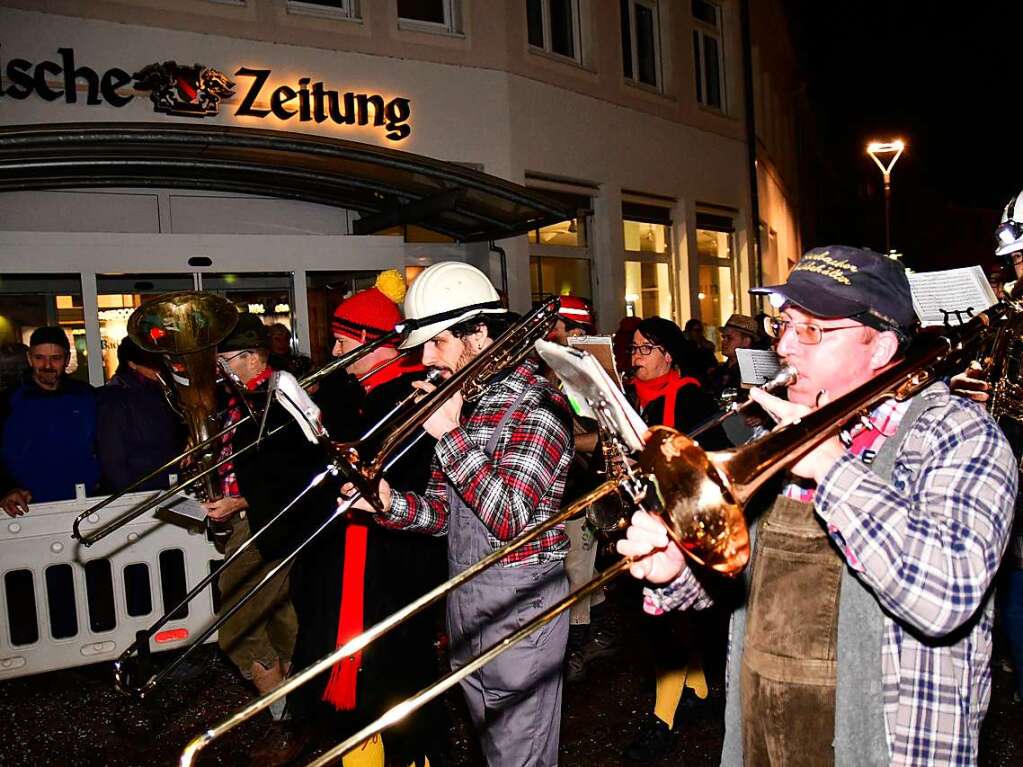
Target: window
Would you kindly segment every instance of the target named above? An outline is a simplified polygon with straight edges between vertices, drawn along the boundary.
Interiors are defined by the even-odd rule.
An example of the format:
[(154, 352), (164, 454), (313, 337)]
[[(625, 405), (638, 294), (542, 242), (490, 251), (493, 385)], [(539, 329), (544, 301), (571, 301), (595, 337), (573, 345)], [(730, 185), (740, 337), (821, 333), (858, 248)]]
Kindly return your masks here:
[(697, 212), (696, 226), (697, 257), (698, 269), (698, 302), (700, 318), (703, 323), (706, 334), (717, 346), (719, 329), (737, 309), (736, 267), (734, 253), (734, 227), (731, 217)]
[(620, 0), (623, 65), (625, 79), (657, 88), (661, 88), (660, 67), (660, 49), (658, 15), (658, 8), (656, 0)]
[(625, 308), (627, 316), (647, 317), (660, 316), (670, 319), (674, 317), (672, 274), (671, 263), (671, 230), (670, 209), (658, 206), (622, 201), (623, 232), (625, 247)]
[(294, 13), (355, 20), (360, 19), (359, 0), (287, 0), (287, 13)]
[(588, 249), (587, 232), (587, 216), (591, 207), (591, 197), (580, 194), (542, 189), (543, 194), (563, 202), (567, 208), (578, 210), (579, 216), (529, 232), (531, 280), (531, 291), (534, 302), (541, 301), (545, 296), (569, 294), (592, 300), (591, 254)]
[(459, 0), (396, 0), (400, 27), (429, 31), (458, 32), (460, 27)]
[(590, 269), (590, 261), (586, 258), (569, 258), (557, 256), (531, 255), (530, 258), (532, 298), (534, 302), (542, 301), (544, 297), (552, 295), (572, 295), (592, 300)]
[(725, 110), (723, 61), (722, 56), (722, 39), (721, 10), (719, 6), (706, 0), (692, 0), (692, 12), (695, 22), (693, 34), (694, 68), (697, 101), (706, 106), (721, 110)]
[(579, 32), (579, 21), (577, 0), (527, 0), (527, 22), (529, 43), (531, 47), (578, 61), (580, 57), (578, 36)]

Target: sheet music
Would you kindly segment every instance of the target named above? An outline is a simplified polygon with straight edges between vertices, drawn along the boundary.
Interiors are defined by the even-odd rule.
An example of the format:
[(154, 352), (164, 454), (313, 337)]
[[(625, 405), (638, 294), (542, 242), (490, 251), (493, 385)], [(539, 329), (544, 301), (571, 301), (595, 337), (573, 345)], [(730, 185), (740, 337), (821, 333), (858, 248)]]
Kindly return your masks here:
[(612, 340), (611, 336), (570, 336), (567, 340), (570, 347), (593, 355), (620, 389), (623, 388), (620, 374), (617, 370)]
[(958, 323), (955, 312), (960, 310), (962, 322), (995, 304), (997, 299), (980, 265), (975, 266), (941, 271), (908, 274), (915, 311), (924, 327), (944, 326), (946, 316), (941, 310), (953, 313), (949, 320), (954, 324)]
[(179, 492), (176, 496), (173, 496), (159, 508), (162, 510), (174, 513), (193, 520), (201, 522), (206, 518), (207, 512), (197, 500), (183, 492)]
[(779, 372), (781, 365), (779, 357), (774, 351), (741, 348), (736, 350), (742, 385), (746, 387), (761, 386), (771, 379)]
[(558, 376), (562, 382), (565, 393), (578, 415), (598, 420), (615, 433), (630, 450), (639, 450), (643, 447), (642, 436), (648, 428), (604, 368), (591, 354), (550, 342), (540, 340), (535, 343), (536, 351)]

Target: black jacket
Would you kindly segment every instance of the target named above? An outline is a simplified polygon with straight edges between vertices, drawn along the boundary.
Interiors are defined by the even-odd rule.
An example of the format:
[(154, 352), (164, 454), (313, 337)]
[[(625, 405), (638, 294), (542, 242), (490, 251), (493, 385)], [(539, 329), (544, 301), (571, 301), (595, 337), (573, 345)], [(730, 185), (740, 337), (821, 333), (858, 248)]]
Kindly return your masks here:
[[(429, 611), (397, 628), (364, 651), (357, 685), (355, 711), (339, 712), (321, 700), (330, 672), (288, 696), (289, 711), (297, 718), (317, 720), (340, 738), (354, 732), (403, 698), (419, 690), (437, 677), (437, 658), (433, 647), (437, 615)], [(427, 536), (388, 530), (370, 522), (367, 526), (366, 565), (364, 579), (364, 628), (369, 628), (446, 578), (445, 540)], [(294, 669), (300, 670), (336, 649), (348, 517), (335, 522), (304, 551), (292, 571), (292, 597), (299, 619), (299, 632), (293, 659)], [(394, 403), (411, 391), (411, 382), (420, 376), (404, 376), (373, 389), (368, 396), (352, 377), (344, 375), (319, 390), (317, 398), (334, 441), (354, 441), (391, 409)], [(427, 753), (435, 764), (447, 741), (444, 707), (437, 701), (384, 733), (387, 763), (405, 765)], [(435, 441), (426, 436), (387, 473), (390, 484), (400, 490), (423, 490), (427, 481)]]
[[(100, 464), (102, 489), (112, 493), (119, 492), (178, 454), (185, 444), (185, 429), (179, 418), (170, 408), (158, 383), (143, 378), (130, 369), (119, 370), (106, 384), (97, 391), (97, 451)], [(167, 489), (168, 485), (168, 472), (140, 486), (139, 490)]]

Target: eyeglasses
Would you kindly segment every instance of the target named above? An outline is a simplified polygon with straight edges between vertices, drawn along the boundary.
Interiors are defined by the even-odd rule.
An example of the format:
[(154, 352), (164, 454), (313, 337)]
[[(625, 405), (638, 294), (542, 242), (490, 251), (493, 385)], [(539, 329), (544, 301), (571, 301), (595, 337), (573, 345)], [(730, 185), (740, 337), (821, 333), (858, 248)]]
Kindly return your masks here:
[(650, 355), (655, 349), (659, 349), (663, 350), (663, 346), (652, 344), (642, 344), (638, 345), (630, 345), (628, 348), (630, 355), (637, 355), (645, 357)]
[(235, 359), (245, 355), (249, 355), (249, 350), (243, 350), (229, 356), (225, 355), (218, 355), (221, 361), (225, 363), (228, 363)]
[(863, 325), (856, 324), (825, 328), (813, 323), (805, 322), (795, 322), (777, 317), (764, 317), (764, 327), (766, 332), (771, 338), (780, 339), (790, 327), (794, 329), (798, 343), (806, 345), (817, 345), (821, 343), (824, 333), (840, 330), (861, 327)]

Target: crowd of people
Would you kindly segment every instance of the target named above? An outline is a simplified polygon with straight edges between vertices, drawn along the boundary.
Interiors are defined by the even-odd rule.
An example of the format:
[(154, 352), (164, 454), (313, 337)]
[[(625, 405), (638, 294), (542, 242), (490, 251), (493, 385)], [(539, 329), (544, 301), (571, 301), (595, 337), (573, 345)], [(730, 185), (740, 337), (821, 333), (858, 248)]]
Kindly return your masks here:
[[(617, 548), (645, 588), (635, 607), (655, 675), (654, 703), (624, 755), (645, 764), (670, 751), (683, 725), (683, 700), (699, 706), (709, 690), (703, 659), (707, 643), (728, 647), (724, 765), (975, 765), (979, 732), (990, 695), (996, 581), (1014, 661), (1023, 690), (1023, 541), (1014, 523), (1021, 435), (1013, 423), (996, 424), (983, 407), (985, 385), (967, 377), (936, 382), (904, 401), (887, 400), (808, 452), (748, 508), (753, 556), (741, 579), (725, 578), (689, 559), (659, 514), (636, 510)], [(472, 402), (456, 391), (425, 420), (426, 437), (404, 453), (371, 488), (353, 481), (301, 494), (329, 458), (279, 407), (267, 418), (281, 432), (218, 470), (222, 498), (204, 503), (209, 517), (230, 527), (226, 554), (245, 549), (218, 576), (224, 610), (230, 608), (316, 530), (324, 529), (220, 629), (219, 644), (243, 677), (265, 693), (428, 590), (541, 524), (606, 473), (599, 425), (573, 412), (556, 376), (530, 355), (498, 371)], [(918, 327), (905, 271), (898, 262), (860, 248), (833, 246), (808, 250), (783, 284), (755, 288), (780, 312), (773, 316), (732, 315), (717, 329), (721, 348), (708, 343), (699, 319), (680, 326), (663, 317), (625, 318), (613, 340), (621, 382), (645, 423), (685, 434), (700, 428), (699, 446), (711, 450), (739, 445), (775, 423), (790, 423), (885, 374), (904, 361)], [(352, 733), (435, 677), (437, 633), (444, 634), (451, 668), (458, 668), (593, 577), (598, 537), (583, 517), (547, 530), (447, 597), (444, 616), (428, 613), (330, 669), (271, 709), (275, 721), (253, 759), (278, 764)], [(98, 392), (63, 375), (71, 350), (62, 329), (43, 326), (29, 338), (24, 379), (9, 385), (0, 401), (1, 504), (11, 517), (29, 512), (32, 504), (124, 488), (178, 452), (186, 437), (160, 383), (161, 360), (125, 338), (116, 375)], [(468, 264), (444, 261), (424, 270), (406, 293), (401, 275), (385, 271), (374, 287), (346, 298), (333, 314), (334, 357), (385, 341), (321, 383), (315, 397), (333, 441), (356, 441), (415, 390), (423, 396), (481, 359), (516, 319), (484, 273)], [(488, 765), (557, 765), (563, 686), (590, 674), (593, 662), (620, 649), (598, 591), (461, 681), (461, 689)], [(274, 370), (306, 371), (276, 329), (245, 313), (216, 353), (238, 385), (222, 402), (225, 428), (241, 420), (247, 403), (263, 403)], [(344, 765), (442, 764), (448, 730), (444, 706), (430, 705), (344, 756)], [(740, 349), (772, 349), (799, 373), (783, 398), (741, 384)], [(565, 295), (548, 341), (595, 334), (598, 322), (588, 301)], [(1013, 202), (1005, 213), (1014, 235), (998, 252), (1023, 276), (1023, 225)], [(220, 439), (220, 458), (255, 439), (261, 424), (251, 419)], [(716, 423), (724, 405), (752, 398), (758, 413)], [(270, 521), (300, 494), (282, 525)], [(358, 510), (334, 516), (336, 503)]]

